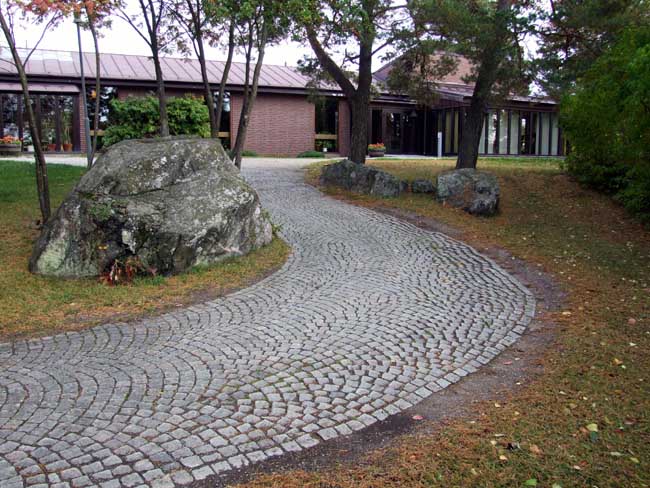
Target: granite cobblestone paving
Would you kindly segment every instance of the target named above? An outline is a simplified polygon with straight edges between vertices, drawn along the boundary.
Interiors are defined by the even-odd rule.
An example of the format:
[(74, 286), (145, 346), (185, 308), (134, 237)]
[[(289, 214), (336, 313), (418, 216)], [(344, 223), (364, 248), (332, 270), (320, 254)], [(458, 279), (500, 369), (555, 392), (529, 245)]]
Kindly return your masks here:
[(480, 368), (518, 339), (535, 314), (535, 302), (531, 293), (512, 276), (468, 246), (441, 234), (424, 231), (397, 219), (333, 200), (304, 184), (296, 161), (259, 159), (249, 163), (244, 172), (294, 251), (285, 266), (273, 275), (244, 290), (219, 299), (130, 324), (115, 323), (39, 339), (0, 344), (0, 487), (166, 487), (181, 486), (276, 456), (303, 450), (339, 436), (349, 435), (404, 410)]

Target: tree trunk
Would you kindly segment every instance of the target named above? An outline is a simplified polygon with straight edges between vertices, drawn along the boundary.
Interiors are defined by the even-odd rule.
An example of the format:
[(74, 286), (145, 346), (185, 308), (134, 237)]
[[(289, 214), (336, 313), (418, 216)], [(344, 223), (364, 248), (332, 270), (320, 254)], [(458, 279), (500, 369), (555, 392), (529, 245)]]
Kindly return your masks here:
[(368, 121), (370, 106), (370, 94), (372, 82), (372, 48), (374, 40), (374, 35), (367, 35), (366, 38), (361, 40), (359, 54), (359, 72), (358, 83), (355, 95), (350, 100), (350, 110), (352, 119), (351, 124), (350, 159), (357, 164), (365, 164), (368, 142)]
[(226, 87), (230, 69), (232, 64), (235, 46), (235, 24), (234, 20), (231, 20), (229, 31), (228, 54), (222, 77), (220, 84), (217, 102), (216, 114), (215, 112), (217, 132), (219, 132), (221, 128), (221, 120)]
[(253, 41), (252, 24), (250, 27), (248, 43), (245, 49), (245, 54), (246, 58), (245, 63), (245, 73), (244, 88), (242, 96), (242, 106), (239, 118), (237, 136), (233, 147), (231, 151), (234, 164), (239, 168), (241, 168), (241, 163), (245, 134), (242, 138), (242, 131), (245, 133), (247, 129), (248, 121), (248, 106), (250, 95), (250, 67), (252, 55)]
[(351, 119), (351, 131), (350, 152), (349, 159), (358, 164), (364, 164), (366, 159), (368, 134), (367, 133), (369, 110), (369, 97), (363, 97), (358, 93), (349, 103)]
[(478, 156), (481, 133), (483, 131), (484, 115), (487, 108), (486, 100), (481, 97), (473, 97), (469, 108), (466, 112), (466, 116), (463, 122), (463, 129), (462, 136), (459, 142), (459, 152), (456, 165), (456, 169), (467, 168), (476, 168)]
[(218, 134), (219, 130), (217, 122), (214, 104), (214, 100), (211, 89), (206, 63), (204, 47), (201, 30), (195, 26), (195, 38), (198, 49), (198, 56), (202, 78), (204, 91), (204, 98), (208, 109), (210, 128), (210, 134), (211, 138), (218, 138)]
[(93, 121), (93, 134), (91, 154), (90, 162), (93, 163), (97, 148), (99, 125), (99, 115), (101, 104), (101, 64), (100, 53), (98, 43), (98, 36), (93, 21), (89, 18), (89, 27), (92, 35), (95, 52), (95, 69), (96, 73), (95, 80), (95, 107)]
[(36, 119), (30, 99), (27, 77), (25, 71), (24, 66), (17, 50), (13, 36), (2, 11), (0, 11), (0, 26), (4, 34), (11, 52), (16, 68), (18, 72), (22, 90), (25, 107), (27, 114), (32, 142), (34, 146), (35, 154), (35, 168), (37, 188), (39, 203), (42, 219), (42, 224), (44, 224), (49, 220), (51, 213), (48, 176), (45, 158), (42, 147), (40, 135), (37, 128)]
[(485, 46), (480, 59), (477, 78), (474, 88), (470, 105), (463, 123), (462, 137), (459, 143), (459, 152), (456, 165), (456, 169), (467, 168), (476, 168), (478, 156), (481, 133), (483, 129), (484, 115), (487, 109), (492, 90), (496, 80), (499, 67), (502, 60), (504, 43), (508, 34), (507, 24), (499, 14), (506, 11), (510, 8), (510, 0), (498, 0), (497, 7), (497, 14), (495, 18), (493, 43)]
[[(372, 81), (372, 47), (376, 36), (372, 30), (364, 32), (359, 42), (359, 66), (357, 87), (353, 85), (348, 74), (343, 71), (340, 67), (326, 52), (319, 40), (313, 27), (306, 25), (307, 38), (321, 66), (328, 72), (341, 88), (347, 99), (350, 108), (351, 122), (350, 160), (358, 164), (364, 164), (366, 158), (368, 138), (368, 124), (370, 97)], [(372, 6), (364, 3), (364, 8), (368, 16), (372, 18)]]
[(247, 54), (247, 61), (246, 66), (247, 72), (243, 106), (241, 111), (237, 136), (234, 152), (234, 161), (236, 166), (241, 169), (241, 164), (243, 152), (250, 116), (257, 94), (260, 75), (264, 57), (267, 37), (267, 28), (265, 23), (262, 30), (258, 45), (258, 57), (253, 74), (252, 87), (248, 91), (248, 72), (250, 68), (250, 59), (252, 51), (252, 45), (248, 44), (251, 48)]
[(170, 132), (168, 119), (166, 98), (164, 82), (157, 45), (157, 43), (152, 43), (152, 52), (157, 85), (157, 92), (159, 104), (160, 128), (160, 136), (165, 137), (170, 136)]

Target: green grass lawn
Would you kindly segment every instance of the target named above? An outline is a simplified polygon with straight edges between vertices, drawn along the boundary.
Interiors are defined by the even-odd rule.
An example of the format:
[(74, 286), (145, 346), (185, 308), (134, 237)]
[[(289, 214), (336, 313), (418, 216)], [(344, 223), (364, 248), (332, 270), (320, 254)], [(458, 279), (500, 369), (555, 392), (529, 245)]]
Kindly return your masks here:
[[(158, 277), (137, 279), (132, 285), (111, 287), (95, 279), (65, 280), (40, 277), (28, 272), (27, 265), (34, 241), (38, 234), (35, 223), (40, 217), (35, 187), (34, 165), (21, 162), (0, 162), (0, 291), (0, 340), (8, 340), (16, 337), (47, 334), (57, 331), (72, 330), (112, 320), (125, 320), (150, 313), (157, 313), (201, 299), (211, 298), (245, 286), (284, 264), (290, 248), (278, 237), (268, 246), (244, 257), (228, 260), (211, 267), (199, 269), (174, 277)], [(60, 165), (48, 165), (48, 169), (53, 208), (57, 207), (84, 172), (83, 168)]]
[[(479, 167), (494, 172), (499, 179), (502, 196), (499, 214), (492, 218), (477, 218), (438, 203), (430, 197), (407, 193), (398, 198), (382, 200), (327, 188), (327, 193), (358, 205), (406, 210), (442, 222), (459, 230), (463, 240), (475, 246), (498, 246), (552, 274), (558, 285), (567, 292), (566, 302), (560, 310), (547, 316), (558, 324), (556, 343), (545, 353), (544, 373), (517, 392), (496, 402), (477, 403), (470, 417), (456, 420), (429, 434), (400, 438), (391, 448), (373, 453), (361, 463), (314, 472), (294, 472), (263, 476), (245, 486), (289, 488), (478, 487), (581, 487), (641, 487), (650, 485), (650, 232), (610, 199), (579, 186), (561, 171), (556, 160), (485, 159), (479, 160)], [(370, 163), (405, 179), (434, 178), (438, 172), (453, 167), (454, 160), (402, 161), (374, 160)], [(308, 171), (307, 180), (316, 184), (320, 164)], [(519, 443), (519, 450), (507, 450), (508, 443)], [(591, 424), (597, 425), (598, 434), (590, 433)]]

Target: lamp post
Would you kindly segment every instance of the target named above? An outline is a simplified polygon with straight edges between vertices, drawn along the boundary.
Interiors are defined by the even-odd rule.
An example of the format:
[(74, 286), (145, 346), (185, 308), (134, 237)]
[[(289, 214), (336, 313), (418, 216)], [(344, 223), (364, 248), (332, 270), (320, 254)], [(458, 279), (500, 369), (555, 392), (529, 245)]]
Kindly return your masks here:
[(86, 88), (83, 56), (81, 38), (81, 19), (79, 14), (77, 11), (74, 16), (74, 23), (76, 24), (77, 30), (78, 45), (80, 69), (81, 85), (81, 94), (84, 117), (85, 134), (86, 146), (87, 166), (89, 168), (93, 165), (92, 156), (92, 147), (90, 133), (90, 123), (88, 113)]

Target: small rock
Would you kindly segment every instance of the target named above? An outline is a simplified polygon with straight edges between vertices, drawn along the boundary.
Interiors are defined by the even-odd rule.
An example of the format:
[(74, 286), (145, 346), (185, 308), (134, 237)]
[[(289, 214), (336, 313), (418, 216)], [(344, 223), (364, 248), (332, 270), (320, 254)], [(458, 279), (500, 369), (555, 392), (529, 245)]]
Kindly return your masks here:
[(413, 181), (411, 185), (411, 189), (413, 193), (417, 193), (428, 194), (435, 193), (435, 189), (434, 185), (430, 180), (424, 179), (418, 179)]
[(321, 184), (326, 185), (337, 186), (356, 193), (367, 194), (383, 198), (396, 197), (406, 190), (408, 186), (406, 182), (397, 178), (391, 174), (370, 166), (358, 164), (348, 160), (342, 160), (342, 161), (324, 166), (322, 170), (320, 180)]
[(461, 209), (471, 214), (487, 216), (493, 215), (498, 211), (499, 197), (499, 187), (497, 179), (493, 174), (468, 168), (442, 172), (437, 179), (436, 189), (437, 197), (439, 201)]

